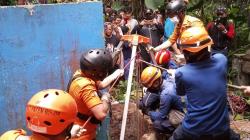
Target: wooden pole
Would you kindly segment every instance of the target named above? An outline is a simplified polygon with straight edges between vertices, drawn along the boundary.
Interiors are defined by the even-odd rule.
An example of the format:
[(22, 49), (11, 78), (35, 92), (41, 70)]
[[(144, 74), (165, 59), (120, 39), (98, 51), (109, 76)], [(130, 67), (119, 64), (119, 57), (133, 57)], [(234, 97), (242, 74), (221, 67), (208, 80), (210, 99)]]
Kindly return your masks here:
[(227, 84), (228, 87), (233, 88), (240, 90), (241, 90), (243, 89), (239, 86), (230, 84)]

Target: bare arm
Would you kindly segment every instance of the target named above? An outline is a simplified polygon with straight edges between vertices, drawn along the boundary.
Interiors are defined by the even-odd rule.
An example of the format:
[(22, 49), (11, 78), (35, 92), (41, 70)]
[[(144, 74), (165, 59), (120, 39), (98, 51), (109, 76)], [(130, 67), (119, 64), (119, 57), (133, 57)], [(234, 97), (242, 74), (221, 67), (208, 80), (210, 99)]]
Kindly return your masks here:
[(109, 108), (109, 101), (105, 100), (102, 100), (102, 104), (97, 105), (92, 108), (91, 107), (91, 111), (96, 118), (97, 119), (102, 121), (103, 120), (104, 120), (107, 115)]

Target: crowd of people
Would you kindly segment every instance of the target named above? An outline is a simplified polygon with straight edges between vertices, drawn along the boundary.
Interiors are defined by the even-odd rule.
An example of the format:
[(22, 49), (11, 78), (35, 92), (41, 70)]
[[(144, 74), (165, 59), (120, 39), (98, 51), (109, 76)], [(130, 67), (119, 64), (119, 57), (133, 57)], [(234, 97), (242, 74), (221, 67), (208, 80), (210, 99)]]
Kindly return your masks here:
[[(122, 56), (119, 61), (114, 63), (113, 59), (113, 55), (117, 50), (116, 48), (120, 41), (123, 35), (138, 34), (149, 38), (151, 47), (147, 50), (144, 44), (138, 46), (140, 49), (140, 57), (145, 61), (151, 63), (152, 59), (155, 59), (159, 67), (143, 65), (140, 80), (141, 85), (145, 90), (143, 98), (140, 100), (139, 107), (143, 113), (149, 116), (157, 133), (171, 134), (170, 140), (239, 140), (240, 136), (230, 129), (229, 109), (227, 105), (227, 51), (235, 34), (233, 22), (227, 18), (227, 9), (221, 6), (217, 8), (216, 13), (217, 19), (211, 22), (205, 27), (202, 21), (197, 18), (187, 15), (186, 12), (188, 1), (184, 0), (172, 0), (167, 4), (166, 11), (166, 19), (162, 20), (163, 15), (151, 9), (146, 9), (139, 23), (133, 16), (131, 7), (126, 7), (122, 10), (116, 11), (109, 6), (105, 7), (105, 11), (106, 20), (104, 26), (105, 47), (101, 49), (92, 49), (83, 53), (80, 59), (80, 69), (75, 72), (68, 85), (67, 92), (56, 89), (49, 89), (41, 91), (33, 96), (27, 104), (26, 111), (26, 120), (27, 126), (32, 132), (31, 136), (27, 136), (25, 131), (21, 129), (8, 131), (1, 136), (0, 140), (62, 140), (66, 139), (79, 140), (92, 140), (96, 139), (96, 130), (98, 126), (107, 116), (109, 112), (110, 95), (107, 89), (117, 78), (124, 77), (125, 81), (128, 77), (128, 68), (116, 68), (120, 63), (129, 64), (131, 57), (131, 43), (124, 41), (122, 48)], [(173, 125), (169, 117), (169, 113), (174, 109), (185, 116), (179, 125)], [(241, 86), (245, 94), (250, 96), (250, 87), (246, 86)], [(148, 50), (155, 51), (154, 58), (150, 58)], [(181, 100), (181, 96), (185, 96), (185, 103)], [(185, 63), (177, 60), (179, 59), (185, 60)]]

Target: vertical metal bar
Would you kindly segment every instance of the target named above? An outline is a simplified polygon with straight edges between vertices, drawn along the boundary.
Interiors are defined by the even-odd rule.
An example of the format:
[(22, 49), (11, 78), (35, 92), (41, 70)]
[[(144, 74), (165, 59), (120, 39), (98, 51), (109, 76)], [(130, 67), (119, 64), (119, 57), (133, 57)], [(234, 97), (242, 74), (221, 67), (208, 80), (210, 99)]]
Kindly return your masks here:
[(128, 83), (126, 93), (125, 102), (123, 114), (122, 120), (122, 124), (120, 136), (120, 140), (124, 140), (125, 132), (127, 117), (128, 109), (129, 105), (129, 101), (131, 92), (131, 90), (133, 75), (134, 67), (136, 54), (136, 50), (137, 46), (135, 44), (132, 48), (132, 53), (131, 58), (132, 60), (130, 64), (129, 75), (128, 79)]

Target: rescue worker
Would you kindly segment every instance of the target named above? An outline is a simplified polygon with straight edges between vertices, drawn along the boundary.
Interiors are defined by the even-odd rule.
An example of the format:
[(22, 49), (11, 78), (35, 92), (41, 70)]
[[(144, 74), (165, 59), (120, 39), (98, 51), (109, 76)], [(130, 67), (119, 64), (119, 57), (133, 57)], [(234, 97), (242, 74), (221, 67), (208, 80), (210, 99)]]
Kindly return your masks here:
[(162, 50), (160, 51), (155, 53), (155, 59), (157, 64), (162, 67), (168, 69), (176, 69), (177, 67), (177, 66), (173, 60), (171, 60), (171, 58), (172, 56), (170, 51), (168, 50)]
[(213, 40), (214, 44), (212, 46), (212, 53), (221, 53), (227, 56), (228, 48), (230, 48), (232, 41), (235, 35), (235, 33), (234, 24), (232, 20), (228, 20), (228, 15), (227, 10), (225, 7), (221, 6), (219, 6), (216, 10), (217, 19), (212, 22), (208, 23), (207, 28), (207, 30), (209, 34)]
[(173, 13), (169, 15), (176, 24), (173, 34), (169, 37), (167, 41), (166, 41), (160, 45), (154, 48), (152, 46), (150, 49), (156, 52), (174, 45), (181, 34), (184, 31), (191, 27), (195, 26), (199, 27), (203, 27), (204, 26), (201, 20), (198, 19), (194, 17), (187, 15), (185, 15), (186, 7), (187, 4), (182, 0), (173, 0), (169, 2), (166, 9), (169, 13)]
[(141, 78), (141, 84), (147, 88), (146, 93), (142, 99), (139, 104), (139, 108), (141, 109), (144, 114), (149, 115), (152, 121), (153, 121), (153, 125), (157, 132), (169, 134), (173, 132), (174, 128), (170, 122), (169, 123), (168, 115), (171, 109), (175, 109), (181, 111), (179, 112), (183, 112), (182, 104), (179, 96), (176, 95), (176, 89), (174, 79), (173, 79), (169, 77), (165, 79), (162, 78), (161, 70), (155, 67), (149, 66), (142, 71)]
[(26, 134), (28, 133), (22, 129), (12, 130), (5, 133), (0, 137), (0, 140), (64, 140), (70, 138), (70, 132), (77, 115), (77, 106), (75, 100), (67, 93), (61, 90), (53, 89), (46, 89), (48, 90), (43, 90), (37, 93), (31, 98), (27, 104), (26, 109), (26, 122), (28, 129), (32, 130), (32, 135), (28, 136)]
[(181, 126), (178, 127), (174, 132), (170, 140), (238, 140), (240, 135), (237, 135), (230, 129), (229, 116), (227, 104), (227, 86), (226, 82), (227, 70), (227, 59), (224, 55), (220, 54), (210, 55), (209, 48), (213, 43), (206, 30), (202, 27), (191, 27), (181, 33), (180, 40), (181, 44), (179, 45), (184, 54), (187, 64), (175, 70), (175, 78), (177, 94), (180, 95), (186, 95), (188, 100), (187, 105), (187, 112)]
[[(110, 96), (107, 92), (99, 96), (98, 95), (98, 90), (102, 89), (107, 87), (107, 83), (109, 83), (114, 80), (121, 75), (122, 72), (118, 69), (112, 74), (109, 77), (105, 78), (112, 67), (112, 58), (109, 52), (103, 49), (92, 49), (82, 54), (80, 61), (80, 70), (76, 71), (69, 85), (69, 93), (75, 100), (77, 104), (78, 110), (77, 118), (75, 123), (81, 126), (86, 123), (89, 118), (90, 120), (85, 126), (86, 132), (82, 135), (76, 140), (91, 140), (95, 139), (96, 135), (96, 129), (98, 125), (103, 120), (104, 120), (108, 113), (110, 100)], [(104, 82), (100, 82), (100, 81), (104, 79)], [(100, 89), (100, 84), (102, 86)]]

